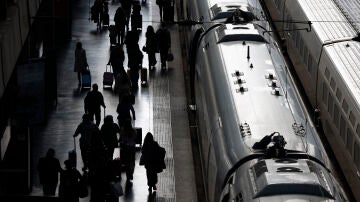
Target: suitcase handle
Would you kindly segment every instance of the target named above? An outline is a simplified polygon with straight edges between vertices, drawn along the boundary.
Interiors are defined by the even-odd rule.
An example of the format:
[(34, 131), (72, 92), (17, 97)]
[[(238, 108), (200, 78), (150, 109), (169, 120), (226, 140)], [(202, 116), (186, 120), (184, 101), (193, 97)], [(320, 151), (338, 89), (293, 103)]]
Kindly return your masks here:
[(106, 67), (106, 72), (108, 72), (107, 69), (109, 65), (109, 69), (111, 73), (112, 71), (112, 66), (109, 64), (107, 64)]

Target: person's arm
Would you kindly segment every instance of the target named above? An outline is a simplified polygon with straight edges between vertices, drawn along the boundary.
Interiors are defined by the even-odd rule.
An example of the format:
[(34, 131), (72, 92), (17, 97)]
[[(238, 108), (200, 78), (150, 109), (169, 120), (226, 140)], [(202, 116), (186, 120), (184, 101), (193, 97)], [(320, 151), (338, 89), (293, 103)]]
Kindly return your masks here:
[(132, 105), (130, 103), (130, 109), (132, 113), (133, 117), (133, 120), (136, 120), (135, 111)]
[(101, 105), (104, 107), (102, 108), (106, 108), (104, 101), (103, 95), (100, 93), (101, 97)]
[(74, 135), (73, 136), (73, 137), (77, 137), (81, 132), (81, 126), (79, 125), (75, 131)]

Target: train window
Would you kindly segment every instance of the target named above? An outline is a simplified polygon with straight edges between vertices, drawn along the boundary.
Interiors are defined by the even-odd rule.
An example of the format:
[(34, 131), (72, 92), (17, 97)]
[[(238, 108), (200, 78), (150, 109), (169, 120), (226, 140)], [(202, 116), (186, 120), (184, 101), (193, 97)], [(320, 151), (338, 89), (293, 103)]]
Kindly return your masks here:
[[(296, 32), (296, 36), (297, 34), (296, 39), (296, 47), (299, 48), (300, 46), (299, 47), (300, 43), (300, 34), (297, 30)], [(294, 27), (295, 27), (295, 26), (294, 25)]]
[(304, 45), (302, 37), (301, 36), (299, 32), (300, 38), (300, 53), (303, 57), (304, 55)]
[[(308, 56), (308, 50), (306, 46), (304, 46), (304, 61), (305, 65), (308, 65), (308, 58), (309, 54)], [(309, 67), (308, 68), (309, 70)]]
[(338, 99), (340, 103), (342, 96), (342, 94), (339, 88), (337, 88), (336, 92), (336, 96)]
[(352, 153), (353, 140), (353, 136), (354, 137), (352, 132), (351, 132), (350, 128), (348, 128), (347, 133), (347, 137), (346, 146), (348, 150), (348, 151), (352, 157), (353, 154)]
[(314, 68), (313, 67), (313, 66), (314, 62), (313, 64), (313, 59), (309, 51), (308, 62), (308, 71), (311, 73)]
[(330, 81), (330, 86), (333, 91), (335, 91), (335, 88), (336, 84), (334, 79), (332, 77)]
[(360, 169), (360, 150), (359, 145), (357, 141), (355, 141), (354, 148), (354, 161), (358, 169)]
[(354, 127), (355, 125), (355, 117), (352, 111), (350, 111), (349, 118), (350, 122)]
[(330, 115), (331, 117), (333, 113), (333, 101), (330, 91), (328, 94), (328, 111)]
[(326, 84), (327, 83), (323, 82), (323, 94), (322, 99), (323, 97), (323, 102), (326, 106), (327, 104), (327, 93), (328, 93)]
[(339, 127), (339, 109), (337, 105), (335, 103), (334, 106), (334, 115), (333, 120), (335, 125), (338, 130)]
[(344, 98), (342, 105), (343, 111), (344, 109), (345, 114), (347, 114), (348, 109), (348, 105), (345, 99)]
[(357, 125), (356, 132), (359, 138), (360, 136), (360, 123)]
[(341, 116), (340, 119), (340, 135), (344, 142), (345, 143), (346, 126), (346, 123), (343, 116)]
[(330, 71), (329, 73), (328, 67), (326, 67), (325, 72), (325, 77), (328, 81), (330, 77)]

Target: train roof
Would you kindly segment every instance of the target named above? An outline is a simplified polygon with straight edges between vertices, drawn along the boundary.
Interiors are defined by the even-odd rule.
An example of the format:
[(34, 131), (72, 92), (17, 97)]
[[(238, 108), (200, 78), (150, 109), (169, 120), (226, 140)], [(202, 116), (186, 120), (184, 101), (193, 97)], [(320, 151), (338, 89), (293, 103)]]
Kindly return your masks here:
[[(320, 40), (324, 43), (341, 40), (344, 40), (355, 37), (357, 35), (356, 32), (337, 6), (332, 0), (300, 0), (298, 1), (302, 9), (302, 10), (306, 15), (308, 19), (291, 19), (296, 21), (303, 20), (307, 20), (312, 22), (312, 28), (318, 35)], [(291, 4), (287, 6), (291, 6)]]
[[(286, 79), (289, 75), (282, 69), (285, 65), (281, 58), (276, 56), (277, 49), (270, 43), (266, 40), (256, 40), (268, 36), (268, 34), (263, 35), (262, 29), (258, 30), (253, 24), (239, 25), (233, 25), (227, 24), (214, 30), (217, 47), (221, 53), (220, 58), (210, 57), (215, 61), (209, 63), (216, 65), (220, 59), (222, 64), (226, 69), (229, 85), (231, 88), (233, 100), (238, 118), (242, 125), (251, 129), (251, 136), (244, 138), (247, 145), (250, 147), (257, 141), (275, 131), (279, 132), (284, 137), (287, 142), (286, 149), (294, 150), (304, 152), (316, 157), (321, 158), (321, 149), (316, 146), (308, 146), (316, 144), (314, 136), (309, 128), (307, 117), (296, 95), (294, 87)], [(308, 135), (296, 133), (301, 125), (306, 128)], [(220, 40), (227, 35), (237, 35), (237, 37), (231, 37), (235, 40)], [(234, 29), (240, 26), (246, 29)], [(303, 142), (301, 138), (306, 138), (307, 140)], [(247, 37), (249, 33), (252, 37)], [(203, 41), (211, 40), (210, 38)], [(246, 58), (249, 54), (249, 59)]]
[[(340, 82), (345, 84), (347, 89), (353, 96), (352, 96), (358, 104), (356, 105), (360, 107), (360, 47), (360, 43), (355, 41), (348, 41), (334, 44), (327, 46), (325, 46), (325, 50), (329, 53), (329, 57), (331, 58), (335, 68), (339, 75), (339, 76), (344, 80)], [(325, 77), (329, 79), (326, 74)], [(340, 81), (334, 81), (338, 83)]]
[(343, 13), (357, 32), (360, 32), (360, 23), (359, 25), (360, 19), (360, 3), (359, 1), (341, 0), (334, 0), (335, 4), (338, 5), (338, 6)]

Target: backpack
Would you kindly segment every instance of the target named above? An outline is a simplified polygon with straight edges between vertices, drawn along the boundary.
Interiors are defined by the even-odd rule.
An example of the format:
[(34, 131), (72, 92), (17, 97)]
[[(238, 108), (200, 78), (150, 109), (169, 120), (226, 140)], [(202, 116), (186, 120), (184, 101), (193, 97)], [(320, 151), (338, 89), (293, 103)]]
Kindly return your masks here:
[(165, 159), (166, 151), (163, 147), (159, 146), (158, 146), (156, 151), (156, 155), (158, 164), (156, 168), (156, 172), (159, 173), (160, 173), (164, 170), (162, 169), (166, 169)]

